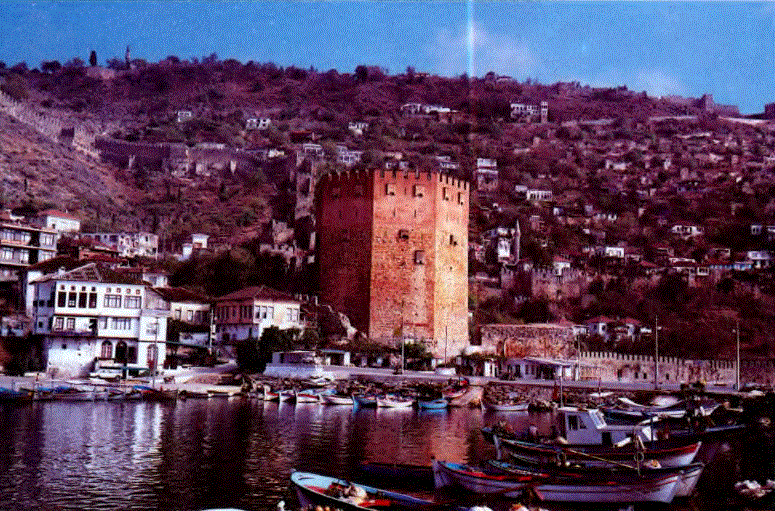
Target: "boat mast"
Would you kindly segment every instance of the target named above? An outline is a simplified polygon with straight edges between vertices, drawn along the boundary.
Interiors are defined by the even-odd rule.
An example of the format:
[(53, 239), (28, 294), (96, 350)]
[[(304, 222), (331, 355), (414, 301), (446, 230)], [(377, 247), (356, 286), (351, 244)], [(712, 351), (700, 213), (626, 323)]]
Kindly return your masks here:
[(658, 334), (659, 330), (658, 321), (658, 315), (655, 318), (655, 345), (654, 368), (654, 388), (656, 391), (659, 387), (658, 380), (658, 359), (659, 355), (658, 348)]

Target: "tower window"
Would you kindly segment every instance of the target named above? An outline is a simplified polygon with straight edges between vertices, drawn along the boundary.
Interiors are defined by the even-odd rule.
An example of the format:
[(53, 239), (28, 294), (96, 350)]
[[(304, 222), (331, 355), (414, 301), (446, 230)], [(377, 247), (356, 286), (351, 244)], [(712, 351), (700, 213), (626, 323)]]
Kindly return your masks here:
[(396, 191), (395, 184), (391, 183), (387, 183), (386, 186), (386, 195), (396, 196)]
[(398, 233), (398, 238), (401, 240), (408, 240), (409, 238), (409, 230), (407, 229), (400, 229)]
[(418, 250), (414, 252), (414, 263), (417, 265), (421, 265), (425, 264), (425, 255), (424, 251), (420, 250)]
[(457, 246), (458, 243), (454, 235), (450, 234), (449, 239), (449, 241), (450, 245)]
[(444, 200), (449, 200), (449, 191), (447, 187), (442, 187), (442, 196)]
[(425, 193), (425, 187), (421, 185), (414, 185), (413, 190), (413, 195), (416, 197), (424, 197)]

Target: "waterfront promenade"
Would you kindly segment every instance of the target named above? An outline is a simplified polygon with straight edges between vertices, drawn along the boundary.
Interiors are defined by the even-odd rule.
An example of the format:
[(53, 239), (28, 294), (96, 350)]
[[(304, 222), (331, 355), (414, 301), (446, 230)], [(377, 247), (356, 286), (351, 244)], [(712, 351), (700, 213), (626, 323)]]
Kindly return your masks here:
[[(562, 387), (566, 391), (585, 391), (592, 392), (611, 391), (626, 392), (655, 390), (653, 382), (628, 382), (597, 380), (565, 380), (523, 379), (503, 380), (492, 377), (440, 374), (430, 371), (413, 371), (407, 370), (397, 375), (393, 369), (347, 366), (311, 366), (306, 372), (328, 375), (338, 380), (361, 378), (381, 382), (414, 381), (447, 381), (451, 379), (466, 378), (472, 386), (483, 386), (491, 382), (509, 385), (550, 389)], [(129, 380), (130, 384), (151, 384), (158, 388), (185, 390), (191, 392), (205, 392), (209, 390), (216, 390), (224, 392), (238, 392), (241, 388), (237, 385), (219, 385), (218, 381), (222, 375), (237, 372), (236, 363), (230, 362), (212, 367), (196, 367), (183, 369), (162, 371), (155, 379)], [(53, 380), (39, 376), (8, 376), (0, 375), (0, 387), (11, 387), (30, 386), (35, 383), (43, 385), (62, 380)], [(284, 377), (300, 379), (299, 366), (274, 366), (270, 365), (265, 372), (274, 377)], [(737, 392), (732, 386), (707, 384), (704, 391), (711, 394), (729, 395), (744, 394)], [(660, 382), (657, 390), (672, 392), (681, 390), (681, 382)], [(66, 379), (70, 382), (80, 382), (76, 379)], [(83, 380), (85, 384), (93, 383), (88, 380)]]

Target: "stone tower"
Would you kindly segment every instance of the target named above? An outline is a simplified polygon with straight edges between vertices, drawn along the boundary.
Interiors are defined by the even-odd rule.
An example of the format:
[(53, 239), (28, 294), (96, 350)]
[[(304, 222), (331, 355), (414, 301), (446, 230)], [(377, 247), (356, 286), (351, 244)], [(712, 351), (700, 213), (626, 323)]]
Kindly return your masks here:
[(461, 349), (468, 344), (468, 291), (467, 266), (469, 183), (438, 172), (371, 170), (328, 174), (321, 177), (316, 189), (318, 248), (321, 299), (349, 317), (353, 324), (375, 341), (395, 345), (401, 337), (421, 340), (436, 358), (450, 358), (459, 354)]

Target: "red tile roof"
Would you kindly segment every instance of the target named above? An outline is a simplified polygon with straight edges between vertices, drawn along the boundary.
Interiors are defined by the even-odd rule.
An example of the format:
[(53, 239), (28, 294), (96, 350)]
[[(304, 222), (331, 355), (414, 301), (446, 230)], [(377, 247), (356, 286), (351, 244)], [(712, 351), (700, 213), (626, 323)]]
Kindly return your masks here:
[(259, 286), (254, 286), (245, 288), (218, 298), (217, 301), (224, 301), (253, 299), (301, 303), (300, 301), (283, 292), (275, 290), (266, 286), (263, 285)]

